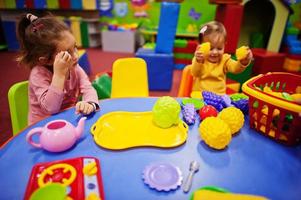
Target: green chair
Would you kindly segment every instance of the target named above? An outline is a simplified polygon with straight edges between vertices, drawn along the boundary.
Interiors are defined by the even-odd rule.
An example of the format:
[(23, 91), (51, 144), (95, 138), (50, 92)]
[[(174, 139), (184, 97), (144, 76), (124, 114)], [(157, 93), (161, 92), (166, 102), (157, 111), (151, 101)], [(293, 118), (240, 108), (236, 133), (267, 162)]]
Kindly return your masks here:
[(16, 134), (28, 125), (28, 81), (21, 81), (23, 82), (16, 83), (9, 89), (8, 94), (8, 99), (10, 111), (12, 127), (14, 136)]

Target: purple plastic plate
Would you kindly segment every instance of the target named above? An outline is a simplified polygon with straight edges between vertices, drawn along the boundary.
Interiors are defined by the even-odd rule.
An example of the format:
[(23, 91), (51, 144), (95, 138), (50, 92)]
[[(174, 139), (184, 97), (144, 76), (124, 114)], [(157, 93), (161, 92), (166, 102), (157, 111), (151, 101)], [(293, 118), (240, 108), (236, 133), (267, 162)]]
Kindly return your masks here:
[(146, 166), (143, 172), (143, 179), (145, 183), (146, 184), (151, 188), (155, 189), (159, 191), (167, 191), (175, 189), (179, 186), (181, 185), (183, 179), (182, 174), (182, 173), (179, 168), (167, 163), (156, 163)]

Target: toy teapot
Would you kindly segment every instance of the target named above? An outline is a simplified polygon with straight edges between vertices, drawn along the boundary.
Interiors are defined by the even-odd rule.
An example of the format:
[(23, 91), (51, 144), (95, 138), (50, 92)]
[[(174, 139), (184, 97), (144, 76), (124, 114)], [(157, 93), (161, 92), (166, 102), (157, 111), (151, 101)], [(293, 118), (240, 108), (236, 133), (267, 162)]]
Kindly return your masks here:
[[(48, 151), (53, 152), (59, 152), (64, 151), (68, 149), (73, 146), (78, 139), (79, 139), (83, 132), (86, 117), (82, 117), (79, 121), (77, 127), (74, 127), (72, 124), (65, 120), (54, 120), (48, 123), (43, 127), (38, 127), (33, 129), (29, 131), (26, 137), (27, 142), (31, 144), (33, 146), (37, 148), (42, 148)], [(38, 133), (39, 137), (40, 143), (35, 143), (32, 139), (33, 135), (34, 135)]]

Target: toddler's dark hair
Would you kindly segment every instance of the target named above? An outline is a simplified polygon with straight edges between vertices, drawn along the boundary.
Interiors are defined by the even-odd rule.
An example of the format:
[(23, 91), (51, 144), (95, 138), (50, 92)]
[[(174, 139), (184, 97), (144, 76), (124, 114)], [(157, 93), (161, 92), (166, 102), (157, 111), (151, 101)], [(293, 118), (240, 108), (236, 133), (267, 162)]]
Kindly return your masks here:
[(203, 25), (200, 29), (200, 31), (198, 37), (199, 43), (202, 43), (204, 38), (204, 37), (217, 34), (218, 35), (222, 36), (223, 39), (226, 40), (227, 33), (225, 28), (223, 24), (217, 21), (212, 21)]
[(57, 42), (61, 39), (62, 35), (60, 34), (64, 31), (70, 31), (69, 27), (61, 20), (49, 14), (49, 15), (43, 17), (35, 18), (29, 18), (35, 15), (27, 14), (23, 14), (20, 19), (17, 26), (17, 37), (20, 44), (20, 52), (17, 58), (18, 64), (29, 66), (27, 67), (32, 68), (37, 64), (39, 57), (45, 57), (50, 60), (52, 56), (55, 53), (56, 49)]

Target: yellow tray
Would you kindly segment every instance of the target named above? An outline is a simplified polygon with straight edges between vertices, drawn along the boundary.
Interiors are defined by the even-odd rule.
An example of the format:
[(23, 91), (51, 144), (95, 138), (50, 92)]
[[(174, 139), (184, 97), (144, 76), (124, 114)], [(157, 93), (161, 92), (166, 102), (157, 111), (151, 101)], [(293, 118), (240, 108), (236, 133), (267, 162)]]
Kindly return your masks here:
[(184, 143), (187, 139), (188, 125), (180, 119), (179, 125), (175, 125), (169, 128), (164, 129), (157, 126), (152, 121), (153, 117), (151, 111), (147, 112), (123, 112), (113, 112), (103, 115), (91, 128), (91, 133), (93, 134), (95, 142), (101, 147), (113, 150), (120, 150), (135, 147), (144, 146), (148, 146), (164, 148), (169, 148), (178, 146)]

